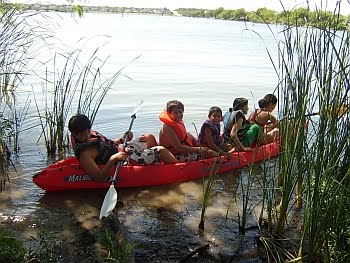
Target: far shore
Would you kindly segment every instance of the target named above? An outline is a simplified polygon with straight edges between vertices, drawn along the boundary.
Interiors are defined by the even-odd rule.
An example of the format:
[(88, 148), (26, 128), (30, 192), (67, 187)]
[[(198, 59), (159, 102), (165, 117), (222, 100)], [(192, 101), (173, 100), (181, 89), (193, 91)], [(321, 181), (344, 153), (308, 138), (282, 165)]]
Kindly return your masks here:
[[(126, 13), (131, 14), (150, 14), (157, 15), (178, 16), (182, 16), (178, 12), (165, 8), (145, 8), (125, 7), (121, 7), (99, 6), (86, 6), (80, 5), (83, 9), (83, 13), (113, 13), (122, 14)], [(73, 12), (77, 5), (58, 5), (28, 4), (23, 4), (24, 7), (30, 10), (38, 11), (61, 12)]]

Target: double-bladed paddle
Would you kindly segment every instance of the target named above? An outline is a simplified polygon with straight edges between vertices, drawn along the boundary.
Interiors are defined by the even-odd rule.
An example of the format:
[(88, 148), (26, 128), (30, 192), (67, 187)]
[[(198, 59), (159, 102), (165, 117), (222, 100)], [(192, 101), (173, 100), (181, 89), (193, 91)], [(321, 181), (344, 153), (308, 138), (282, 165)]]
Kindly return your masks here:
[[(123, 162), (124, 161), (118, 161), (116, 169), (113, 177), (111, 183), (110, 187), (106, 195), (105, 196), (101, 209), (99, 218), (100, 220), (105, 217), (106, 217), (111, 213), (115, 206), (117, 202), (117, 192), (115, 188), (115, 185), (119, 169)], [(134, 109), (131, 115), (131, 122), (128, 130), (124, 137), (124, 141), (122, 149), (124, 151), (127, 145), (127, 138), (126, 138), (130, 132), (134, 121), (136, 117), (136, 114), (143, 105), (143, 101), (142, 99)]]
[[(344, 104), (342, 104), (337, 107), (333, 108), (334, 107), (330, 106), (327, 108), (327, 116), (330, 117), (335, 113), (338, 117), (342, 117), (348, 110), (349, 109), (348, 105)], [(305, 114), (305, 117), (309, 117), (314, 116), (321, 115), (321, 114), (320, 110), (319, 112), (315, 112), (307, 114)], [(295, 118), (297, 117), (289, 117), (288, 119), (290, 120)]]

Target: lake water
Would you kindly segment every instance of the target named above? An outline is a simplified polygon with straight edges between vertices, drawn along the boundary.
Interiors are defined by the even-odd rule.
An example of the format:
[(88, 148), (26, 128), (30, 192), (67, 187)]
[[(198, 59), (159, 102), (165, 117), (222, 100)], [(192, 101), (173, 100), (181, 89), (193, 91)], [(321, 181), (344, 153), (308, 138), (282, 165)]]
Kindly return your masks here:
[[(59, 17), (51, 13), (50, 17), (54, 18), (58, 26), (53, 29), (58, 40), (48, 40), (52, 45), (50, 51), (44, 47), (37, 58), (40, 62), (52, 60), (56, 51), (66, 52), (82, 47), (82, 43), (86, 43), (83, 50), (86, 57), (91, 55), (94, 50), (99, 47), (98, 55), (102, 58), (110, 56), (101, 71), (102, 76), (109, 77), (127, 64), (122, 74), (108, 94), (96, 117), (94, 128), (108, 137), (117, 138), (129, 127), (131, 110), (140, 100), (144, 99), (144, 106), (139, 112), (133, 126), (133, 134), (154, 133), (157, 137), (161, 124), (158, 117), (168, 101), (175, 99), (182, 101), (185, 106), (184, 120), (189, 131), (195, 133), (194, 123), (198, 129), (206, 118), (210, 107), (215, 105), (221, 107), (224, 112), (231, 106), (234, 97), (245, 97), (249, 99), (250, 111), (257, 107), (257, 101), (267, 93), (272, 93), (279, 81), (266, 51), (266, 46), (275, 60), (277, 52), (274, 38), (266, 25), (208, 19), (143, 15), (95, 14), (85, 14), (83, 19), (74, 18), (69, 14), (63, 14)], [(11, 215), (21, 219), (33, 214), (42, 204), (41, 200), (48, 195), (32, 183), (31, 177), (49, 163), (42, 139), (38, 140), (40, 133), (40, 128), (33, 128), (20, 133), (20, 142), (21, 152), (15, 162), (18, 174), (12, 171), (10, 177), (11, 183), (1, 195), (3, 200), (1, 212), (3, 216)], [(38, 101), (42, 101), (42, 81), (36, 76), (28, 76), (17, 90), (22, 102), (33, 88)], [(154, 191), (155, 195), (164, 189), (165, 193), (172, 192), (172, 199), (176, 199), (176, 195), (199, 195), (201, 188), (187, 183), (179, 186), (181, 191), (170, 191), (168, 187), (157, 187)], [(23, 128), (39, 124), (33, 95), (30, 94), (31, 104)], [(44, 77), (44, 67), (37, 66), (36, 73)], [(137, 193), (125, 191), (126, 200)], [(47, 66), (51, 71), (55, 66), (51, 63)], [(148, 200), (157, 199), (156, 196), (148, 196)], [(166, 200), (167, 195), (163, 193), (162, 197)], [(60, 61), (55, 70), (59, 70)], [(133, 59), (140, 57), (128, 65)], [(225, 191), (223, 186), (219, 192)], [(144, 190), (137, 190), (139, 194)]]
[[(84, 49), (85, 54), (90, 55), (98, 46), (100, 58), (110, 57), (102, 69), (102, 75), (107, 77), (115, 73), (124, 66), (128, 65), (124, 71), (125, 77), (120, 77), (102, 106), (95, 124), (98, 129), (110, 136), (119, 135), (128, 125), (129, 120), (128, 113), (139, 100), (144, 99), (145, 104), (138, 116), (140, 120), (135, 122), (135, 132), (149, 132), (158, 133), (160, 126), (158, 116), (168, 100), (177, 99), (182, 101), (185, 105), (185, 121), (189, 130), (194, 131), (191, 122), (199, 126), (206, 117), (208, 109), (215, 105), (219, 106), (225, 111), (231, 105), (234, 98), (239, 96), (251, 99), (250, 108), (253, 109), (254, 103), (268, 92), (272, 92), (278, 83), (277, 77), (265, 49), (265, 43), (272, 54), (276, 54), (275, 44), (271, 34), (266, 25), (250, 24), (209, 19), (201, 19), (178, 17), (106, 14), (86, 14), (83, 19), (73, 20), (69, 14), (61, 14), (65, 19), (58, 21), (61, 28), (56, 29), (57, 38), (67, 46), (81, 49), (82, 44), (89, 40)], [(50, 53), (42, 52), (42, 62), (53, 58), (54, 51), (63, 49), (63, 45), (54, 42), (55, 46), (51, 49)], [(259, 33), (263, 40), (257, 35), (251, 31), (246, 31), (246, 27)], [(137, 60), (127, 65), (134, 59), (139, 56)], [(27, 81), (25, 85), (33, 85)], [(71, 49), (65, 48), (66, 53)]]

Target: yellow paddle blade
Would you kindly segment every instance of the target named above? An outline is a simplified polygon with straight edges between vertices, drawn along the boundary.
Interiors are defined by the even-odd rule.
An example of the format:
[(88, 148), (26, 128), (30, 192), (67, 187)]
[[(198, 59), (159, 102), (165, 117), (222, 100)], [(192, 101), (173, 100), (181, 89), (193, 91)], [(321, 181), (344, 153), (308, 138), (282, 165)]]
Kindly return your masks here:
[(100, 218), (100, 220), (105, 217), (109, 217), (107, 216), (111, 213), (115, 206), (117, 202), (117, 193), (113, 183), (111, 184), (109, 189), (106, 195), (105, 196), (100, 212), (99, 220)]
[[(347, 105), (346, 104), (342, 104), (337, 107), (329, 106), (327, 109), (327, 114), (323, 115), (326, 116), (328, 117), (326, 118), (331, 118), (336, 115), (339, 117), (342, 117), (348, 110), (349, 109)], [(309, 113), (311, 114), (306, 114), (305, 117), (315, 116), (317, 115), (321, 115), (321, 114), (320, 110), (319, 112)]]
[(334, 114), (340, 117), (342, 117), (348, 110), (348, 106), (344, 104), (339, 105), (338, 107), (334, 107), (330, 106), (328, 109), (328, 115), (330, 116)]

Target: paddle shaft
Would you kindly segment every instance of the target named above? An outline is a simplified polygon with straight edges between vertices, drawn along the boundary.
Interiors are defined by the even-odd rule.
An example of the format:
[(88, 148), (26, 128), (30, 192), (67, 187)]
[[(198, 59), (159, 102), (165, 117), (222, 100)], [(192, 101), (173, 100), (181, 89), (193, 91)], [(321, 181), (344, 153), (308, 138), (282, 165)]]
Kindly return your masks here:
[[(128, 142), (127, 138), (132, 128), (134, 120), (136, 119), (136, 114), (133, 114), (131, 117), (131, 122), (129, 126), (129, 128), (126, 134), (123, 139), (124, 141), (122, 148), (123, 153), (124, 152)], [(122, 166), (123, 161), (118, 161), (116, 169), (112, 180), (111, 184), (115, 185), (116, 180), (121, 164)]]
[[(342, 104), (341, 106), (337, 107), (337, 115), (341, 117), (344, 113), (344, 112), (348, 110), (348, 105)], [(305, 117), (307, 117), (314, 116), (322, 114), (319, 112), (312, 112), (314, 113), (306, 114)], [(329, 114), (331, 114), (333, 110), (332, 111), (332, 106), (329, 106), (327, 110)], [(292, 119), (297, 118), (295, 117), (290, 117), (289, 120)]]
[(320, 112), (312, 112), (314, 113), (306, 114), (305, 117), (307, 117), (313, 116), (320, 115)]
[[(314, 116), (319, 115), (320, 115), (320, 112), (314, 112), (312, 113), (303, 115), (306, 117)], [(289, 117), (288, 120), (292, 120), (298, 118), (294, 116), (295, 117)], [(281, 121), (287, 117), (284, 117), (279, 120), (280, 121)]]
[[(124, 161), (118, 161), (116, 169), (109, 189), (106, 195), (105, 196), (101, 209), (99, 218), (101, 219), (104, 217), (106, 217), (111, 213), (117, 202), (117, 192), (115, 188), (115, 185), (119, 169), (123, 162)], [(123, 140), (124, 138), (122, 149), (122, 151), (125, 151), (126, 145), (127, 147), (128, 137), (131, 131), (132, 126), (135, 118), (136, 118), (136, 114), (143, 104), (143, 100), (141, 100), (137, 107), (134, 110), (131, 115), (131, 122), (128, 130), (124, 135)]]

